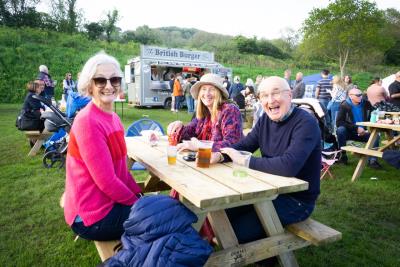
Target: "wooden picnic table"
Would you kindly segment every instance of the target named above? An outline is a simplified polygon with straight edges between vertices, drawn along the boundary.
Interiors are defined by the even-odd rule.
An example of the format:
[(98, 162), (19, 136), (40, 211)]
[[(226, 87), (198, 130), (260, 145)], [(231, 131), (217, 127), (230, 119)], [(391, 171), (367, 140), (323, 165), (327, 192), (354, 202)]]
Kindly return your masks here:
[[(373, 156), (382, 158), (383, 151), (395, 145), (400, 139), (400, 135), (396, 136), (393, 136), (393, 131), (400, 131), (400, 125), (391, 124), (387, 124), (367, 122), (358, 122), (357, 125), (361, 126), (368, 127), (370, 132), (370, 136), (364, 148), (349, 146), (342, 147), (342, 149), (351, 152), (358, 154), (360, 158), (352, 177), (352, 181), (354, 181), (361, 175), (364, 168), (367, 162), (368, 156)], [(384, 146), (378, 148), (377, 150), (373, 149), (373, 145), (375, 141), (378, 136), (379, 132), (384, 132), (388, 141)]]
[[(308, 183), (299, 179), (279, 176), (248, 169), (248, 176), (244, 178), (234, 177), (231, 163), (218, 164), (212, 165), (208, 168), (198, 168), (195, 163), (182, 160), (183, 154), (178, 154), (176, 165), (168, 165), (166, 152), (167, 138), (163, 136), (156, 146), (152, 147), (143, 137), (126, 137), (127, 153), (132, 162), (137, 161), (144, 165), (150, 173), (150, 177), (143, 185), (145, 191), (151, 191), (151, 187), (166, 189), (165, 184), (179, 192), (181, 202), (194, 212), (200, 220), (193, 226), (199, 231), (207, 216), (215, 234), (218, 242), (222, 249), (212, 254), (207, 262), (206, 266), (242, 266), (277, 255), (282, 266), (298, 266), (293, 251), (311, 244), (312, 243), (288, 231), (283, 228), (272, 202), (280, 194), (300, 191), (308, 189)], [(253, 204), (263, 226), (269, 237), (245, 244), (239, 244), (224, 209)], [(164, 187), (159, 185), (164, 183)]]

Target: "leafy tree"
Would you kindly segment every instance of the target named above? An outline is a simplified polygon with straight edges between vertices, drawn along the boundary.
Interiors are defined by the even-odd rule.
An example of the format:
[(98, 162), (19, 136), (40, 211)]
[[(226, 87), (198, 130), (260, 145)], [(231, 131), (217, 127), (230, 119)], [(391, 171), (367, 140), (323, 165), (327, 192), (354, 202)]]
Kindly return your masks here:
[(387, 23), (387, 30), (386, 34), (390, 36), (395, 40), (395, 44), (385, 53), (385, 61), (389, 64), (400, 65), (400, 13), (397, 9), (390, 8), (385, 11), (385, 16)]
[(112, 35), (117, 29), (116, 24), (120, 19), (119, 14), (117, 9), (113, 9), (113, 10), (108, 12), (107, 15), (107, 19), (102, 22), (102, 25), (104, 29), (106, 36), (106, 38), (107, 42), (111, 42), (112, 36)]
[(77, 0), (51, 0), (51, 15), (56, 25), (56, 30), (62, 32), (72, 33), (78, 31), (78, 28), (81, 23), (78, 17), (82, 17), (81, 12), (76, 10), (76, 4)]
[(256, 37), (251, 38), (247, 38), (243, 36), (239, 35), (234, 38), (234, 40), (236, 43), (237, 48), (240, 53), (251, 54), (262, 55), (266, 55), (278, 58), (284, 58), (285, 56), (283, 52), (278, 48), (270, 42), (264, 39), (259, 40), (258, 41)]
[(0, 0), (0, 24), (7, 26), (16, 27), (28, 26), (33, 27), (41, 27), (41, 22), (39, 14), (35, 8), (40, 0)]
[(234, 38), (235, 41), (238, 49), (240, 53), (257, 54), (258, 52), (257, 44), (256, 41), (256, 37), (252, 38), (247, 38), (243, 36), (239, 35)]
[(388, 47), (392, 46), (393, 42), (389, 37), (380, 35), (385, 25), (385, 22), (382, 11), (378, 10), (376, 3), (365, 0), (334, 0), (325, 8), (317, 8), (312, 10), (309, 17), (305, 21), (303, 27), (304, 38), (301, 47), (304, 54), (332, 60), (338, 60), (341, 74), (344, 75), (346, 65), (351, 58), (355, 58), (377, 52), (383, 53)]
[(132, 41), (135, 41), (135, 31), (131, 31), (130, 30), (123, 32), (121, 35), (121, 40), (124, 44), (125, 43)]
[(84, 25), (84, 26), (89, 39), (91, 40), (95, 40), (99, 38), (103, 33), (104, 32), (104, 28), (101, 23), (93, 22), (89, 23)]
[(155, 31), (150, 28), (146, 25), (138, 27), (137, 26), (135, 33), (135, 38), (136, 42), (143, 44), (160, 44), (161, 42), (157, 35)]

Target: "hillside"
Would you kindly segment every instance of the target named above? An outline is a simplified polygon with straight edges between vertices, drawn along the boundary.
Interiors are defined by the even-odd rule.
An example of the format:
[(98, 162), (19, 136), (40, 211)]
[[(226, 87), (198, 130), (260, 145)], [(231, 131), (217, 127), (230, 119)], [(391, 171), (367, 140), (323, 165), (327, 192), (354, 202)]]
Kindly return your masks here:
[(59, 33), (43, 31), (38, 29), (24, 28), (18, 29), (14, 28), (0, 27), (0, 89), (0, 102), (21, 102), (26, 94), (25, 85), (28, 81), (35, 79), (38, 72), (39, 65), (43, 64), (48, 66), (52, 78), (57, 81), (56, 91), (59, 98), (63, 79), (66, 72), (72, 72), (75, 79), (77, 74), (89, 57), (99, 51), (103, 50), (117, 58), (121, 65), (125, 65), (128, 58), (138, 54), (139, 49), (139, 45), (134, 43), (121, 44), (117, 43), (108, 43), (104, 41), (90, 41), (84, 36), (80, 34), (71, 35)]
[[(62, 82), (66, 72), (72, 72), (74, 80), (88, 58), (92, 55), (103, 50), (119, 59), (122, 69), (128, 59), (139, 54), (139, 44), (133, 42), (119, 43), (121, 42), (92, 41), (82, 34), (68, 34), (29, 28), (16, 28), (0, 27), (0, 103), (21, 103), (26, 95), (25, 86), (27, 82), (36, 78), (39, 65), (43, 64), (48, 66), (52, 79), (57, 80), (56, 93), (56, 98), (60, 100), (62, 89)], [(277, 59), (269, 56), (245, 54), (239, 53), (234, 43), (230, 41), (233, 37), (201, 31), (194, 29), (185, 29), (174, 27), (158, 28), (160, 38), (176, 36), (176, 40), (181, 40), (180, 45), (174, 46), (166, 40), (156, 45), (167, 47), (178, 47), (196, 50), (211, 51), (215, 53), (215, 60), (233, 69), (234, 75), (240, 75), (245, 82), (246, 77), (254, 79), (259, 74), (264, 76), (277, 75), (282, 76), (285, 68), (291, 68), (293, 75), (298, 71), (302, 71), (305, 75), (318, 72), (323, 68), (329, 68), (333, 73), (338, 72), (338, 68), (333, 64), (325, 64), (321, 62), (313, 62), (309, 64), (300, 64), (292, 59)], [(376, 66), (374, 73), (350, 71), (353, 76), (353, 81), (363, 89), (367, 88), (370, 80), (375, 76), (384, 77), (396, 71), (393, 67)]]

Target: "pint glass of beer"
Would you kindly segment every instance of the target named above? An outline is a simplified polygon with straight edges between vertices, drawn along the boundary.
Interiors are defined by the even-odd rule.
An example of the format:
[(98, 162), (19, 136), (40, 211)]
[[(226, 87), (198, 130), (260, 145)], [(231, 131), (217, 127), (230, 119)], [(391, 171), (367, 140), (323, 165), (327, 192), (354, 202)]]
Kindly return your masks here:
[(213, 145), (213, 141), (207, 141), (199, 140), (198, 147), (198, 151), (196, 165), (198, 167), (204, 168), (208, 168), (210, 164), (211, 154), (212, 147)]
[(168, 145), (167, 148), (167, 152), (168, 164), (171, 165), (175, 165), (176, 163), (177, 151), (177, 147), (175, 146)]

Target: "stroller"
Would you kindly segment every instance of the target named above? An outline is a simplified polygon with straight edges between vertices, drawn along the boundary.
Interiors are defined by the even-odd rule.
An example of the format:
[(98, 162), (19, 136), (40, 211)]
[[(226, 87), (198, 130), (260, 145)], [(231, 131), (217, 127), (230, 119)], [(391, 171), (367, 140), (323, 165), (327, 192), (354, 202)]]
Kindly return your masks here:
[(50, 108), (53, 111), (44, 112), (40, 118), (45, 119), (45, 128), (50, 132), (58, 132), (58, 134), (52, 135), (57, 137), (55, 141), (50, 139), (46, 148), (45, 153), (43, 157), (43, 164), (45, 168), (52, 168), (53, 166), (57, 166), (60, 168), (64, 167), (68, 145), (69, 136), (68, 134), (71, 128), (72, 124), (72, 120), (70, 119), (62, 112), (47, 99), (41, 96), (32, 96), (37, 99)]
[(330, 128), (326, 125), (325, 115), (327, 111), (323, 105), (321, 105), (317, 99), (307, 98), (303, 99), (292, 99), (292, 103), (296, 105), (296, 106), (305, 110), (311, 114), (317, 119), (321, 133), (322, 150), (327, 151), (338, 150), (338, 144), (335, 135), (331, 132)]

